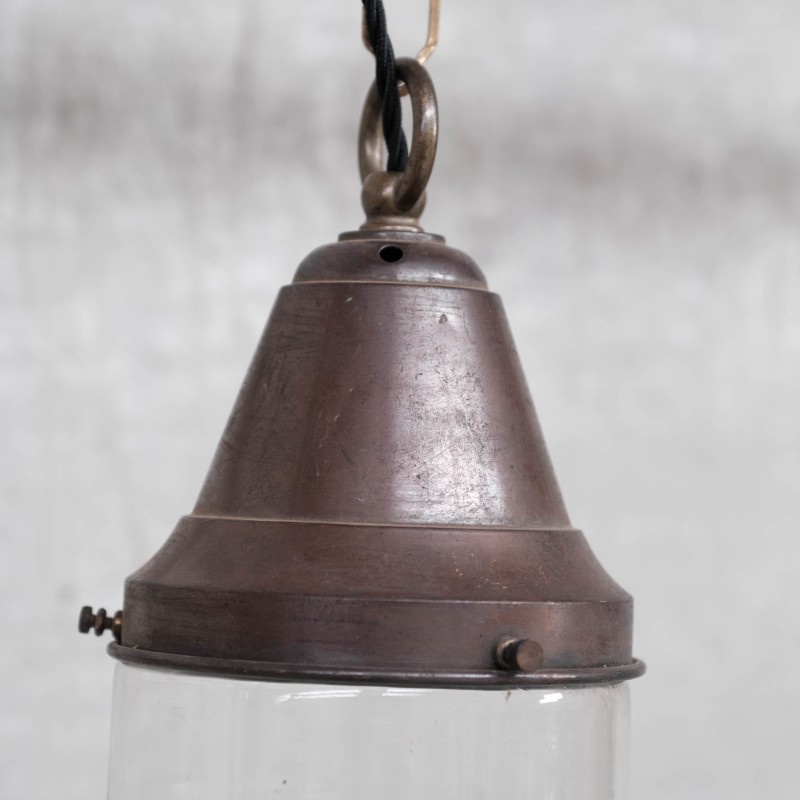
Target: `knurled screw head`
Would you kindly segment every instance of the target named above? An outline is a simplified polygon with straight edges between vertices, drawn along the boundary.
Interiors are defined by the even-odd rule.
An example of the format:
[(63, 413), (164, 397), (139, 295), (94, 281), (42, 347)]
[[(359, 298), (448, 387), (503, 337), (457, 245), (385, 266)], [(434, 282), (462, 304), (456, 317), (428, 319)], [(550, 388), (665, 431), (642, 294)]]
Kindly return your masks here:
[(93, 628), (94, 622), (94, 614), (91, 606), (85, 606), (81, 608), (79, 619), (79, 632), (86, 635)]
[(83, 606), (80, 612), (78, 629), (80, 633), (87, 634), (93, 630), (98, 637), (102, 635), (106, 630), (111, 630), (117, 642), (121, 642), (122, 620), (122, 612), (118, 611), (111, 619), (104, 608), (99, 608), (95, 614), (91, 606)]

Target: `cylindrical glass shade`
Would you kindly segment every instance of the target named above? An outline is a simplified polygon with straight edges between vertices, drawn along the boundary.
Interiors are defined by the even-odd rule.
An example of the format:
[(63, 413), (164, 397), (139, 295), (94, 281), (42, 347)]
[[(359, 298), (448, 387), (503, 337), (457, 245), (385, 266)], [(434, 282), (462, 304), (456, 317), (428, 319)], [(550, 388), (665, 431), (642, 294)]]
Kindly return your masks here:
[(250, 800), (279, 797), (289, 800), (485, 800), (626, 800), (629, 709), (627, 684), (505, 691), (407, 688), (255, 682), (205, 677), (118, 664), (115, 673), (109, 791), (108, 800)]

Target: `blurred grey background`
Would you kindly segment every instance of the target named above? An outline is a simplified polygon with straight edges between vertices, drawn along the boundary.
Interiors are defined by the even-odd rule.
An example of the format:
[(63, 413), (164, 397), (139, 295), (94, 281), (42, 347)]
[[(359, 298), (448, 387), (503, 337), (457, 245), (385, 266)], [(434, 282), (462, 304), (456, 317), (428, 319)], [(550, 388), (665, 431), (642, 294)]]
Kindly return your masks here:
[[(425, 224), (474, 257), (503, 296), (571, 515), (610, 572), (637, 597), (636, 651), (651, 671), (632, 686), (634, 717), (633, 786), (636, 800), (800, 797), (797, 757), (800, 705), (797, 565), (800, 498), (800, 6), (795, 0), (508, 0), (502, 3), (444, 0), (441, 46), (430, 65), (440, 99), (442, 134)], [(273, 298), (307, 251), (362, 222), (354, 151), (357, 122), (374, 64), (360, 43), (360, 3), (179, 0), (0, 0), (0, 796), (5, 800), (87, 800), (104, 797), (112, 667), (99, 642), (76, 635), (77, 611), (84, 602), (118, 608), (124, 578), (150, 556), (193, 502)], [(385, 2), (398, 54), (414, 54), (423, 40), (428, 0)]]

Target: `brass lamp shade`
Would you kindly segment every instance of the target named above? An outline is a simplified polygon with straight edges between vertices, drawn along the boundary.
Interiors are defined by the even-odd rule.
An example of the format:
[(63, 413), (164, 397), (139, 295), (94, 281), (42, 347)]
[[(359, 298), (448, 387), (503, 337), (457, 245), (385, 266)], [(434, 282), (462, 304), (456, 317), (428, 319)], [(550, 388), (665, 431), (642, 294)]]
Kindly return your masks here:
[(429, 234), (396, 232), (351, 234), (310, 254), (278, 297), (193, 512), (182, 519), (161, 550), (126, 581), (121, 639), (109, 651), (123, 661), (205, 673), (272, 680), (358, 681), (367, 683), (495, 687), (617, 681), (641, 674), (644, 665), (632, 658), (632, 600), (597, 563), (582, 533), (570, 525), (501, 304), (472, 260)]

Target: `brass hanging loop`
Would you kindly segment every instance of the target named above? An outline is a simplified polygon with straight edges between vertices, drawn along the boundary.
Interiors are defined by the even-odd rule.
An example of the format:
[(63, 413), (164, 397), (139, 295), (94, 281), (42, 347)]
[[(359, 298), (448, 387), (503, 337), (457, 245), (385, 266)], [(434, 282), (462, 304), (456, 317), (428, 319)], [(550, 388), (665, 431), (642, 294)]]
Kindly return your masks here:
[[(429, 5), (428, 30), (426, 42), (416, 56), (416, 61), (422, 66), (435, 51), (439, 40), (441, 9), (441, 0), (430, 0)], [(366, 11), (362, 11), (362, 37), (364, 44), (368, 51), (374, 55), (374, 49), (370, 41), (367, 25)]]
[(383, 165), (383, 138), (380, 101), (377, 85), (373, 83), (366, 100), (362, 116), (359, 137), (359, 168), (363, 184), (362, 202), (367, 219), (361, 230), (388, 230), (421, 232), (419, 219), (424, 209), (426, 187), (432, 171), (436, 153), (438, 137), (438, 108), (433, 84), (425, 68), (415, 59), (397, 59), (397, 74), (408, 88), (411, 100), (413, 116), (412, 139), (407, 168), (402, 173), (386, 172)]

